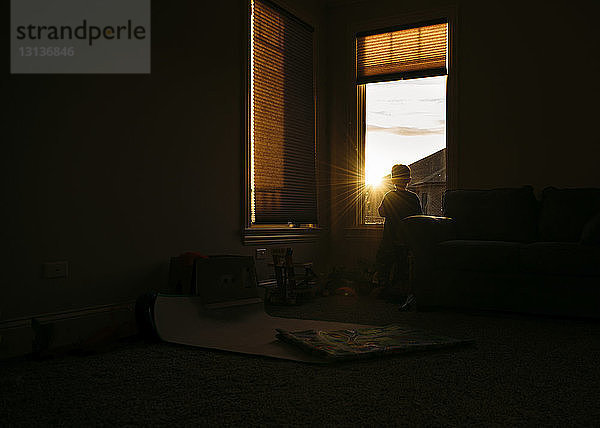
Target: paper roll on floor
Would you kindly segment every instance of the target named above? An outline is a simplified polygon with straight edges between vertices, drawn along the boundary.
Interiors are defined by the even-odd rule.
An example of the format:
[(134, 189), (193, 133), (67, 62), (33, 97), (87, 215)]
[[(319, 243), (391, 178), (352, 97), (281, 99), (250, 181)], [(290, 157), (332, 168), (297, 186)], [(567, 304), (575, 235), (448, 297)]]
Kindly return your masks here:
[(246, 354), (260, 355), (283, 359), (313, 363), (329, 363), (327, 359), (308, 353), (295, 346), (276, 339), (277, 328), (289, 331), (314, 330), (328, 330), (351, 329), (370, 327), (365, 325), (335, 322), (274, 317), (264, 312), (264, 305), (260, 299), (247, 299), (210, 305), (203, 305), (200, 296), (178, 296), (158, 295), (154, 303), (154, 319), (156, 331), (159, 338), (167, 342), (228, 351)]

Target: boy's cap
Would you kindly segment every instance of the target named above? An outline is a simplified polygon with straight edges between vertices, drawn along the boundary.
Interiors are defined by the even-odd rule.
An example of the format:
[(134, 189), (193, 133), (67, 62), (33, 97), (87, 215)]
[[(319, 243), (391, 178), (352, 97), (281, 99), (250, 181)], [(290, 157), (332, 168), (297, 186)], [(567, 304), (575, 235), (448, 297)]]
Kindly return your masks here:
[(410, 168), (406, 165), (401, 164), (397, 164), (392, 167), (392, 172), (391, 176), (392, 180), (397, 179), (402, 180), (406, 180), (411, 178), (411, 172)]

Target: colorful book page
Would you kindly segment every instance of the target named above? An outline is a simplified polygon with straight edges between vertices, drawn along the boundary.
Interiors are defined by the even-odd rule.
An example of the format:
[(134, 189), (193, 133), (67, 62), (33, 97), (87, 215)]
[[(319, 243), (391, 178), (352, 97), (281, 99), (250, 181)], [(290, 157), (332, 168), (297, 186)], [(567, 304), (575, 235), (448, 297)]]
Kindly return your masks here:
[(278, 331), (277, 338), (281, 340), (298, 346), (306, 350), (328, 358), (339, 359), (349, 359), (367, 357), (428, 349), (434, 349), (462, 344), (473, 343), (469, 340), (462, 340), (435, 335), (424, 331), (397, 325), (388, 325), (381, 327), (374, 327), (328, 331), (310, 330), (291, 332), (281, 329), (275, 329)]

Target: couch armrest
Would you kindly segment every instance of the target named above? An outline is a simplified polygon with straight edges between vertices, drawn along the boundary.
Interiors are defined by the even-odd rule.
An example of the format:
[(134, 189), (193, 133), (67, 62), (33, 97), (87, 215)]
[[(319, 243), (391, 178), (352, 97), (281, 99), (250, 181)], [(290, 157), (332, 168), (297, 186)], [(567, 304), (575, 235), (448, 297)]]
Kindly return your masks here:
[(420, 215), (405, 218), (402, 223), (405, 240), (413, 256), (410, 277), (411, 288), (417, 297), (418, 307), (422, 304), (427, 304), (428, 299), (432, 293), (431, 290), (432, 285), (436, 283), (436, 279), (434, 278), (435, 254), (434, 250), (437, 243), (456, 238), (455, 223), (452, 218)]
[(406, 217), (402, 222), (403, 228), (408, 245), (412, 252), (416, 255), (424, 251), (428, 251), (432, 246), (439, 242), (456, 239), (455, 223), (452, 218), (446, 217), (419, 215)]

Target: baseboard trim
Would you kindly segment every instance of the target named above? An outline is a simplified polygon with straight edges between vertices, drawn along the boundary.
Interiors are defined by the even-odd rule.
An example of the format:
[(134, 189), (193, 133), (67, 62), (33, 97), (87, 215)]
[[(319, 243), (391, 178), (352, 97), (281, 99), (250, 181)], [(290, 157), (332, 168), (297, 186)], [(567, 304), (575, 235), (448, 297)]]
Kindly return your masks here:
[(0, 321), (0, 359), (27, 355), (42, 349), (54, 349), (80, 343), (108, 331), (116, 338), (122, 338), (136, 334), (135, 315), (135, 301), (121, 303), (93, 306), (72, 310), (48, 313), (31, 316)]

